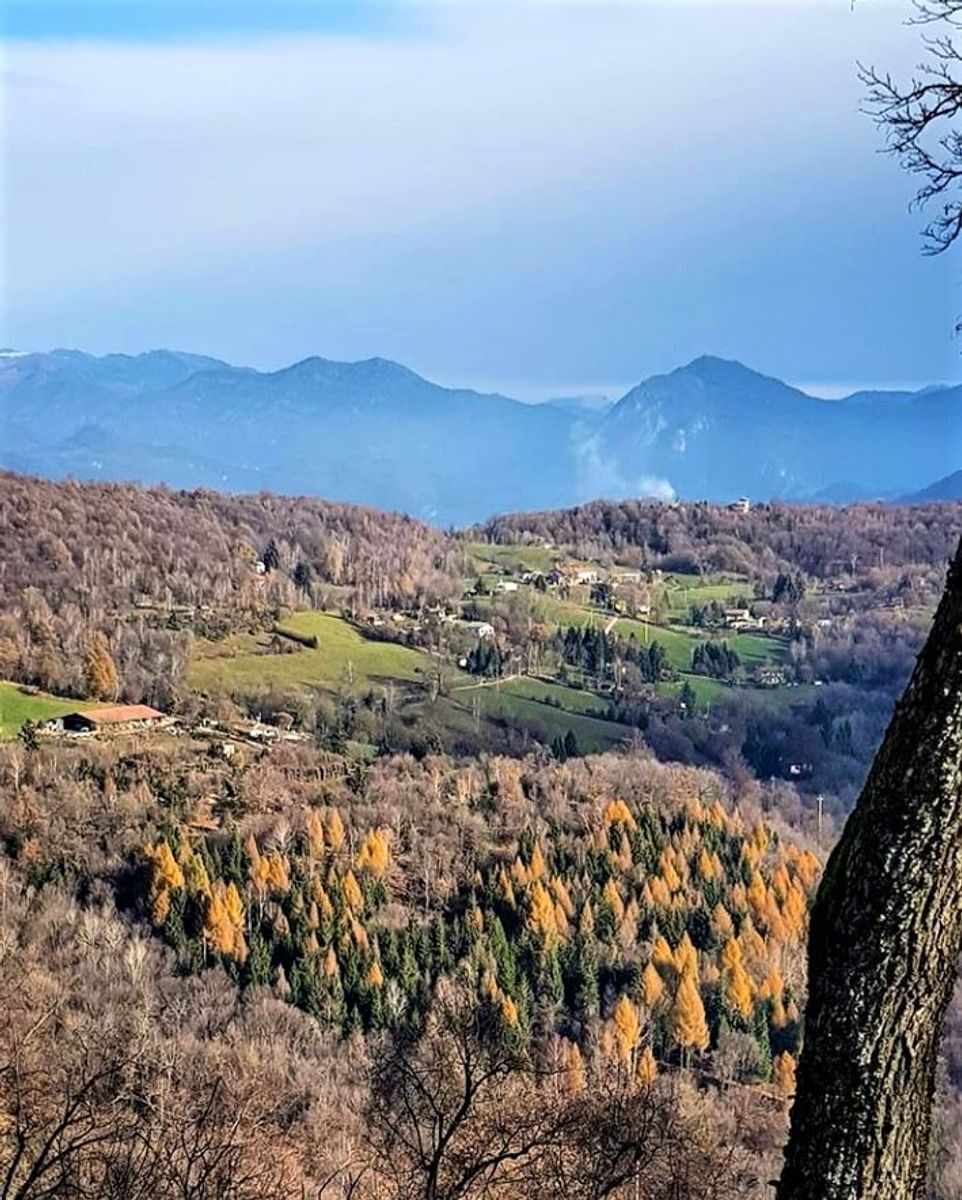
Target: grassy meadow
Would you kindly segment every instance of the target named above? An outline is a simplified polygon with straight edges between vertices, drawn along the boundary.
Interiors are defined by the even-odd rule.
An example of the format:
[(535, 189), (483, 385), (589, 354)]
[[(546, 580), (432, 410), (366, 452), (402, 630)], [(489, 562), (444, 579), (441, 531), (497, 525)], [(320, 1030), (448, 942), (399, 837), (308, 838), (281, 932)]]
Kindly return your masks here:
[(289, 653), (271, 653), (270, 648), (274, 635), (270, 633), (238, 634), (216, 642), (198, 641), (188, 683), (198, 691), (243, 690), (268, 683), (288, 686), (297, 685), (327, 691), (333, 690), (347, 683), (356, 689), (389, 681), (414, 684), (427, 679), (432, 659), (423, 652), (392, 643), (365, 638), (361, 632), (341, 617), (328, 613), (308, 611), (296, 613), (285, 619), (280, 627), (304, 637), (318, 637), (318, 649), (300, 647)]
[(16, 735), (25, 722), (49, 720), (90, 706), (73, 699), (66, 699), (28, 690), (15, 683), (0, 681), (0, 737), (10, 737)]

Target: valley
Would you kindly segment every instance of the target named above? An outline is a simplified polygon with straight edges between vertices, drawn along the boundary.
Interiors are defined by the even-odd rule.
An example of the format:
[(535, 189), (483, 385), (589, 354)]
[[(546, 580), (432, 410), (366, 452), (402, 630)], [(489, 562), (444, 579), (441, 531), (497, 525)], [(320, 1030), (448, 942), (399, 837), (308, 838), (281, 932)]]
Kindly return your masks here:
[[(91, 683), (89, 608), (118, 677), (107, 699), (151, 704), (190, 730), (203, 720), (278, 724), (326, 749), (359, 754), (507, 751), (521, 756), (537, 748), (560, 759), (644, 743), (659, 757), (726, 770), (737, 762), (759, 779), (796, 789), (808, 805), (820, 794), (827, 810), (843, 813), (852, 799), (928, 623), (960, 513), (953, 507), (814, 509), (625, 503), (494, 519), (485, 526), (443, 534), (403, 517), (317, 501), (42, 483), (7, 476), (8, 566), (0, 649), (6, 733), (99, 699)], [(16, 586), (30, 544), (30, 588)], [(53, 694), (51, 700), (27, 699), (14, 684)], [(78, 589), (77, 562), (86, 563), (83, 595)], [(97, 541), (71, 532), (98, 528)], [(111, 547), (123, 546), (120, 570)], [(136, 534), (128, 513), (140, 513)]]
[[(13, 957), (0, 992), (10, 1040), (44, 1063), (24, 1125), (41, 1138), (59, 1086), (48, 1064), (89, 1088), (138, 1062), (138, 1105), (92, 1100), (87, 1110), (110, 1146), (134, 1136), (156, 1164), (140, 1174), (161, 1192), (196, 1152), (224, 1155), (224, 1178), (251, 1180), (250, 1200), (282, 1200), (299, 1189), (374, 1200), (399, 1170), (420, 1190), (424, 1165), (392, 1139), (407, 1110), (396, 1089), (409, 1086), (453, 1122), (448, 1162), (475, 1164), (478, 1145), (495, 1136), (506, 1154), (485, 1170), (510, 1189), (514, 1161), (537, 1173), (539, 1196), (569, 1200), (572, 1169), (615, 1196), (625, 1191), (604, 1150), (610, 1136), (646, 1161), (640, 1172), (711, 1200), (764, 1200), (783, 1143), (804, 1025), (808, 913), (821, 870), (926, 633), (962, 521), (958, 505), (819, 507), (624, 502), (512, 515), (446, 533), (398, 514), (302, 498), (46, 481), (0, 474), (0, 753), (0, 833), (7, 899), (0, 921)], [(459, 1056), (487, 1063), (497, 1084), (450, 1105)], [(51, 995), (65, 1035), (48, 1038), (31, 998)], [(64, 1159), (88, 1163), (83, 1143), (66, 1138)], [(937, 1101), (946, 1114), (958, 1096), (946, 1082)], [(954, 1010), (945, 1055), (956, 1066)]]

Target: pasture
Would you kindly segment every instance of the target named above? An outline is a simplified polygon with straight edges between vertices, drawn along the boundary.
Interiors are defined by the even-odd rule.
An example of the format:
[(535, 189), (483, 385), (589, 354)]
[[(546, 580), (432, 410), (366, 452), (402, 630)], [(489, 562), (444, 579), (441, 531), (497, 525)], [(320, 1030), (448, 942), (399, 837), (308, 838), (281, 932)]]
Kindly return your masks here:
[(89, 706), (80, 701), (51, 696), (45, 693), (27, 690), (12, 682), (0, 681), (0, 737), (11, 737), (17, 734), (25, 722), (50, 720)]
[(317, 649), (299, 647), (292, 652), (270, 653), (274, 634), (268, 633), (238, 634), (217, 642), (199, 641), (189, 673), (189, 686), (202, 691), (241, 691), (266, 684), (297, 686), (329, 691), (345, 685), (355, 689), (388, 682), (415, 684), (427, 679), (432, 660), (428, 654), (398, 644), (370, 639), (341, 617), (328, 613), (307, 611), (290, 615), (280, 626), (302, 637), (317, 637)]

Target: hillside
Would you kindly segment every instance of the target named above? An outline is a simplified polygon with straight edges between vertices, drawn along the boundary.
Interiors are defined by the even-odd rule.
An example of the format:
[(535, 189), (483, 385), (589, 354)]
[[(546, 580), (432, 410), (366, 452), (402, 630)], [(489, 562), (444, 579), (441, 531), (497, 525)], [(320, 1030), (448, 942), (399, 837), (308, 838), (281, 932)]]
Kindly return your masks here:
[(153, 704), (189, 731), (208, 719), (246, 739), (251, 721), (359, 758), (394, 752), (525, 753), (538, 746), (558, 760), (645, 743), (661, 758), (728, 769), (734, 761), (757, 777), (783, 782), (841, 812), (851, 803), (932, 615), (947, 559), (962, 528), (962, 510), (951, 506), (820, 508), (758, 506), (744, 512), (713, 506), (629, 502), (502, 518), (466, 533), (445, 534), (409, 518), (317, 500), (40, 481), (0, 475), (0, 682), (4, 733), (99, 698), (108, 661), (107, 699)]
[(905, 496), (900, 499), (901, 503), (916, 505), (934, 503), (948, 503), (962, 501), (962, 470), (953, 473), (918, 491)]
[(124, 480), (241, 492), (274, 489), (399, 510), (439, 525), (464, 524), (502, 512), (569, 505), (603, 496), (728, 501), (738, 498), (846, 501), (898, 497), (956, 469), (962, 455), (962, 388), (941, 388), (912, 393), (862, 392), (840, 401), (823, 401), (734, 362), (705, 356), (664, 376), (644, 380), (613, 405), (582, 397), (527, 405), (499, 395), (439, 387), (397, 363), (377, 358), (349, 364), (313, 357), (276, 371), (264, 372), (170, 351), (99, 357), (59, 349), (50, 353), (0, 354), (0, 466), (53, 479)]
[[(805, 996), (802, 944), (819, 861), (776, 817), (761, 818), (758, 794), (744, 788), (736, 799), (718, 776), (614, 756), (565, 766), (512, 760), (386, 759), (339, 779), (322, 751), (282, 746), (226, 762), (201, 743), (178, 738), (163, 744), (34, 750), (25, 762), (14, 748), (0, 748), (0, 786), (29, 790), (31, 804), (4, 810), (0, 822), (6, 900), (0, 917), (9, 966), (0, 983), (3, 1043), (30, 1077), (30, 1093), (3, 1088), (3, 1112), (17, 1111), (30, 1150), (14, 1161), (14, 1139), (0, 1126), (0, 1165), (17, 1179), (34, 1165), (64, 1095), (83, 1091), (83, 1121), (62, 1131), (57, 1161), (92, 1181), (132, 1140), (149, 1149), (137, 1173), (160, 1198), (176, 1196), (198, 1155), (216, 1158), (210, 1185), (189, 1190), (202, 1200), (228, 1195), (254, 1200), (314, 1193), (333, 1178), (361, 1200), (418, 1194), (413, 1185), (388, 1192), (395, 1171), (419, 1182), (426, 1168), (394, 1122), (425, 1128), (398, 1089), (427, 1087), (436, 1120), (451, 1124), (451, 1144), (439, 1158), (446, 1173), (465, 1169), (496, 1129), (500, 1150), (484, 1172), (507, 1200), (519, 1196), (512, 1163), (537, 1164), (540, 1196), (570, 1200), (569, 1171), (607, 1182), (604, 1195), (632, 1197), (635, 1185), (684, 1179), (684, 1196), (762, 1198), (783, 1135)], [(615, 1132), (634, 1160), (624, 1182), (601, 1141)], [(712, 1188), (692, 1190), (692, 1173), (706, 1171)], [(731, 1094), (740, 1098), (737, 1124), (724, 1115)], [(469, 1200), (491, 1193), (474, 1183), (459, 1193)], [(527, 1140), (536, 1114), (539, 1140)]]
[[(927, 627), (962, 516), (959, 507), (748, 508), (630, 502), (502, 518), (481, 529), (444, 533), (404, 516), (317, 500), (0, 477), (0, 681), (0, 715), (0, 867), (6, 884), (0, 931), (7, 969), (0, 974), (0, 1169), (18, 1182), (33, 1169), (67, 1096), (83, 1095), (82, 1118), (59, 1135), (57, 1162), (105, 1200), (130, 1200), (103, 1165), (138, 1154), (138, 1180), (159, 1200), (285, 1200), (292, 1195), (410, 1200), (437, 1171), (467, 1200), (537, 1194), (553, 1200), (679, 1195), (688, 1200), (765, 1200), (777, 1166), (803, 1033), (807, 917), (823, 854), (860, 783)], [(42, 720), (100, 701), (148, 699), (166, 719), (81, 732)], [(946, 1082), (939, 1124), (945, 1173), (956, 1169), (958, 1124)], [(949, 1071), (960, 1072), (953, 1034), (947, 1038)], [(446, 1129), (439, 1155), (419, 1150)]]

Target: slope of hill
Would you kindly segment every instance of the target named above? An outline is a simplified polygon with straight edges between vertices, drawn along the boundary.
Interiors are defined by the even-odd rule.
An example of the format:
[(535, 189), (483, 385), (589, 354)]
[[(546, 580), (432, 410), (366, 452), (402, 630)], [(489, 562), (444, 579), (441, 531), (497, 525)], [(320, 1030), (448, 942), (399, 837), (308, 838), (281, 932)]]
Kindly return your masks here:
[(962, 470), (957, 470), (927, 487), (901, 498), (900, 503), (915, 505), (920, 504), (954, 502), (962, 500)]
[(164, 351), (97, 358), (74, 350), (0, 355), (0, 466), (44, 477), (164, 482), (172, 486), (303, 493), (398, 510), (441, 524), (476, 522), (496, 512), (564, 506), (602, 496), (730, 500), (743, 493), (762, 500), (827, 498), (835, 502), (896, 497), (950, 472), (962, 458), (962, 388), (945, 387), (913, 393), (859, 393), (840, 401), (824, 401), (736, 363), (708, 357), (641, 383), (608, 410), (578, 399), (532, 405), (497, 395), (439, 387), (398, 364), (379, 358), (347, 364), (313, 357), (278, 371), (262, 372), (195, 355)]
[[(0, 976), (0, 1051), (28, 1082), (2, 1091), (3, 1112), (17, 1115), (0, 1126), (0, 1168), (19, 1186), (49, 1143), (56, 1145), (55, 1172), (94, 1183), (86, 1194), (166, 1200), (286, 1200), (293, 1196), (393, 1200), (434, 1194), (433, 1178), (465, 1177), (462, 1200), (537, 1196), (550, 1200), (587, 1196), (762, 1200), (777, 1167), (805, 1000), (804, 936), (818, 865), (805, 840), (763, 807), (761, 789), (732, 790), (717, 775), (611, 755), (590, 763), (390, 757), (338, 775), (336, 757), (306, 745), (223, 759), (201, 740), (171, 738), (150, 746), (0, 747), (0, 786), (30, 798), (0, 813), (5, 894), (0, 919), (7, 968)], [(418, 1132), (451, 1129), (434, 1164), (418, 1156)]]

